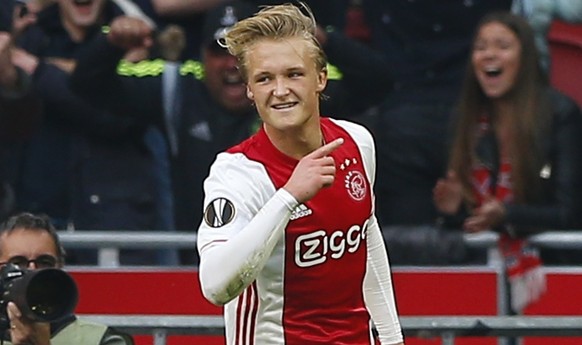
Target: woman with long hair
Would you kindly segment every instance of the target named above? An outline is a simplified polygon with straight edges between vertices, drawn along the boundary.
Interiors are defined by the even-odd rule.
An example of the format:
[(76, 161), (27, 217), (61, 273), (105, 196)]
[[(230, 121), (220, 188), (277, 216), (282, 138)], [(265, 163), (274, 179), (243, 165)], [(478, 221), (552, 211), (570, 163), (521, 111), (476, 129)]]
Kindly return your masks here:
[[(519, 311), (530, 301), (536, 299), (543, 289), (538, 257), (522, 238), (537, 231), (580, 227), (582, 212), (582, 116), (578, 107), (573, 101), (548, 85), (548, 81), (540, 66), (532, 30), (522, 18), (506, 12), (496, 12), (484, 17), (478, 26), (469, 63), (459, 101), (446, 176), (438, 181), (433, 192), (436, 208), (444, 215), (445, 225), (462, 227), (465, 232), (492, 230), (500, 233), (500, 248), (505, 257), (510, 278), (519, 276), (524, 279), (512, 285), (514, 311)], [(526, 281), (541, 283), (526, 286)]]

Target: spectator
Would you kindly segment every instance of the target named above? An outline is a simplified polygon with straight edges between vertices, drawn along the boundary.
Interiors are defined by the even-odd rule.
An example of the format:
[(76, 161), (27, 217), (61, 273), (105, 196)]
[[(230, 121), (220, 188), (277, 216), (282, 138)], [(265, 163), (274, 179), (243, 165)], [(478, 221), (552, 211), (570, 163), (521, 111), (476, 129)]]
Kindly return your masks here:
[[(20, 213), (9, 218), (0, 228), (0, 264), (4, 266), (9, 263), (15, 264), (21, 269), (35, 270), (49, 268), (62, 268), (64, 264), (64, 250), (61, 246), (58, 236), (48, 217), (35, 215), (28, 213)], [(133, 339), (128, 335), (117, 331), (104, 325), (93, 323), (78, 319), (75, 315), (69, 315), (62, 319), (51, 323), (35, 322), (23, 315), (14, 302), (9, 302), (7, 308), (10, 325), (10, 332), (3, 334), (1, 342), (8, 345), (41, 344), (89, 344), (112, 345), (133, 345)]]
[[(21, 34), (17, 43), (19, 49), (14, 49), (13, 62), (32, 77), (32, 86), (42, 101), (44, 120), (40, 129), (24, 146), (13, 162), (19, 168), (15, 185), (17, 209), (48, 214), (59, 228), (74, 228), (84, 230), (147, 230), (157, 228), (156, 193), (156, 180), (154, 174), (154, 161), (144, 141), (145, 125), (130, 116), (118, 116), (89, 105), (71, 92), (69, 88), (69, 75), (75, 65), (77, 56), (86, 48), (86, 43), (102, 30), (102, 25), (115, 16), (122, 14), (121, 9), (108, 0), (97, 0), (84, 4), (69, 0), (60, 0), (38, 12), (36, 24), (29, 27)], [(151, 251), (124, 250), (121, 254), (121, 264), (153, 264), (157, 262), (156, 254)], [(96, 250), (72, 251), (71, 263), (96, 264)]]
[(34, 96), (30, 86), (30, 78), (19, 68), (11, 62), (12, 42), (12, 34), (0, 31), (0, 221), (5, 220), (8, 215), (14, 211), (15, 205), (15, 199), (13, 187), (10, 182), (10, 176), (14, 173), (7, 162), (12, 146), (25, 140), (37, 129), (41, 118), (41, 109), (38, 98)]
[[(143, 123), (154, 123), (160, 126), (166, 135), (172, 155), (171, 160), (176, 226), (178, 230), (194, 231), (201, 220), (202, 201), (203, 197), (202, 183), (210, 165), (217, 153), (243, 140), (256, 130), (258, 119), (250, 101), (246, 97), (244, 84), (236, 66), (236, 59), (216, 43), (217, 34), (254, 12), (255, 7), (241, 1), (231, 1), (214, 9), (208, 13), (204, 31), (204, 44), (200, 46), (205, 78), (198, 79), (189, 74), (181, 75), (166, 62), (164, 75), (140, 78), (119, 76), (115, 73), (116, 65), (127, 50), (152, 43), (151, 31), (143, 22), (135, 18), (121, 17), (112, 23), (108, 34), (97, 39), (81, 58), (72, 79), (74, 89), (92, 103), (104, 105), (113, 112), (132, 111), (129, 115), (140, 117)], [(193, 263), (196, 258), (184, 258), (184, 263)]]
[(505, 258), (512, 288), (512, 308), (517, 312), (540, 295), (544, 286), (537, 252), (528, 249), (525, 237), (537, 231), (556, 229), (571, 229), (582, 225), (582, 150), (582, 114), (573, 100), (549, 87), (540, 66), (532, 30), (524, 19), (506, 12), (489, 14), (479, 24), (458, 107), (458, 117), (451, 147), (447, 176), (439, 180), (434, 189), (435, 206), (447, 217), (447, 225), (460, 227), (466, 232), (473, 233), (491, 229), (500, 233), (500, 249)]
[(247, 86), (247, 95), (254, 103), (263, 122), (261, 129), (249, 139), (218, 155), (205, 182), (204, 221), (199, 228), (198, 247), (201, 257), (199, 275), (204, 295), (213, 303), (225, 306), (226, 344), (236, 344), (242, 335), (254, 343), (371, 344), (371, 316), (378, 332), (380, 344), (403, 344), (392, 288), (388, 260), (374, 212), (373, 187), (375, 166), (374, 141), (365, 127), (349, 122), (320, 117), (319, 100), (327, 82), (327, 60), (315, 37), (315, 20), (307, 7), (308, 17), (292, 4), (264, 8), (254, 16), (239, 22), (225, 34), (224, 44), (237, 59)]
[(434, 224), (437, 214), (432, 201), (432, 187), (444, 169), (446, 133), (453, 102), (457, 96), (465, 59), (469, 53), (471, 37), (475, 24), (485, 13), (498, 9), (509, 9), (510, 0), (440, 1), (391, 1), (371, 0), (363, 3), (372, 32), (372, 46), (384, 53), (394, 81), (393, 88), (386, 96), (373, 126), (378, 141), (379, 175), (383, 177), (378, 180), (378, 209), (380, 223), (386, 225), (417, 225)]
[(550, 52), (548, 45), (547, 37), (552, 21), (558, 19), (570, 22), (578, 23), (582, 22), (582, 1), (562, 0), (513, 0), (512, 7), (512, 12), (522, 16), (527, 19), (535, 34), (536, 44), (540, 54), (541, 65), (546, 71), (550, 71)]

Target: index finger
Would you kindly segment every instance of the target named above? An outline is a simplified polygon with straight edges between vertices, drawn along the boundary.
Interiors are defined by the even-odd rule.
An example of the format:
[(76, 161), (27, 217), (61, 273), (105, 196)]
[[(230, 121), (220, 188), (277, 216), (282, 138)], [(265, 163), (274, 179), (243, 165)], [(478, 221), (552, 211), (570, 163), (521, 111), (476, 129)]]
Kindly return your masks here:
[(328, 155), (344, 143), (344, 139), (342, 138), (338, 138), (331, 142), (326, 144), (312, 152), (309, 156), (313, 158), (320, 158), (324, 157)]

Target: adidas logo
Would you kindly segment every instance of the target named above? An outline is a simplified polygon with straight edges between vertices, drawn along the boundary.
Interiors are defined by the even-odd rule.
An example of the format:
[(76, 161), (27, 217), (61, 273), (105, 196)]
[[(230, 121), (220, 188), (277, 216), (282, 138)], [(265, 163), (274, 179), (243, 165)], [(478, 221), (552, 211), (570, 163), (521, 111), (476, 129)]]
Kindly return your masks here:
[(292, 213), (290, 217), (290, 221), (311, 215), (313, 213), (312, 210), (307, 207), (303, 204), (299, 204), (301, 205), (296, 206), (295, 210)]

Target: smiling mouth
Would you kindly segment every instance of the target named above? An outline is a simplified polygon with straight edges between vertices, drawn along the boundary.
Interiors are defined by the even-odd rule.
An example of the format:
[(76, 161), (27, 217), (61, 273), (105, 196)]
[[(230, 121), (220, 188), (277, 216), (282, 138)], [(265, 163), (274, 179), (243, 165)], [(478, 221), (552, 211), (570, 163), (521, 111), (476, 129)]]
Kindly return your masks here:
[(287, 102), (285, 103), (284, 103), (273, 105), (271, 107), (277, 110), (282, 110), (291, 108), (298, 104), (298, 102)]
[(78, 6), (88, 6), (92, 4), (93, 0), (73, 0), (73, 3)]
[(488, 77), (496, 77), (502, 74), (503, 71), (502, 68), (496, 67), (489, 67), (491, 68), (486, 68), (484, 72)]

